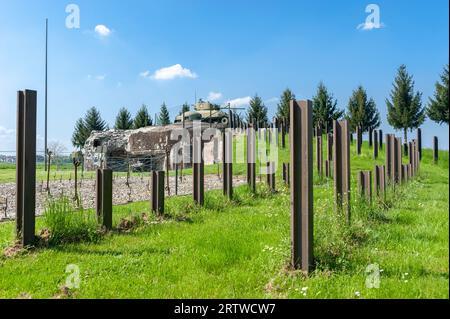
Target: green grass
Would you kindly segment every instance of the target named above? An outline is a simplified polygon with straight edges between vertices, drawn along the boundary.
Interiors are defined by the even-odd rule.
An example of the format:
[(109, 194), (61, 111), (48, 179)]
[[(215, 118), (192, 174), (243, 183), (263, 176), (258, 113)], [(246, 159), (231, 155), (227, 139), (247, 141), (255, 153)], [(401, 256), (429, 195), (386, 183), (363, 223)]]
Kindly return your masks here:
[(100, 236), (98, 229), (96, 216), (90, 212), (83, 209), (84, 208), (75, 209), (71, 201), (66, 196), (58, 199), (51, 199), (47, 202), (43, 217), (43, 222), (48, 238), (45, 238), (46, 244), (51, 245), (55, 245), (75, 242), (88, 241), (96, 241)]
[[(361, 203), (356, 194), (352, 195), (352, 224), (348, 227), (333, 210), (333, 182), (315, 177), (314, 197), (315, 272), (307, 276), (288, 270), (290, 253), (289, 192), (281, 183), (281, 177), (277, 177), (278, 194), (271, 194), (260, 184), (257, 195), (250, 194), (245, 186), (236, 188), (236, 197), (231, 203), (217, 191), (207, 192), (205, 208), (194, 207), (190, 195), (166, 199), (166, 217), (161, 221), (152, 216), (146, 224), (140, 223), (129, 232), (112, 231), (99, 241), (55, 245), (26, 252), (12, 258), (0, 257), (0, 298), (14, 298), (25, 295), (35, 298), (51, 298), (58, 295), (68, 275), (65, 270), (68, 263), (80, 266), (81, 285), (70, 297), (79, 298), (350, 298), (373, 298), (449, 298), (449, 217), (448, 152), (441, 152), (439, 165), (431, 164), (431, 150), (425, 150), (420, 175), (407, 185), (390, 191), (385, 204), (376, 202), (371, 206)], [(355, 157), (353, 144), (351, 158), (353, 190), (355, 189), (356, 171), (362, 169), (373, 169), (375, 163), (384, 163), (383, 152), (377, 161), (373, 161), (367, 146), (363, 146), (364, 154)], [(114, 226), (118, 227), (122, 218), (149, 213), (149, 204), (145, 202), (114, 207)], [(365, 288), (367, 266), (377, 263), (382, 270), (379, 290)], [(6, 248), (13, 240), (13, 223), (0, 224), (0, 247)], [(46, 228), (45, 218), (38, 218), (37, 229)], [(280, 152), (281, 161), (286, 161), (288, 154), (284, 150)], [(306, 295), (301, 292), (303, 287), (308, 287)]]

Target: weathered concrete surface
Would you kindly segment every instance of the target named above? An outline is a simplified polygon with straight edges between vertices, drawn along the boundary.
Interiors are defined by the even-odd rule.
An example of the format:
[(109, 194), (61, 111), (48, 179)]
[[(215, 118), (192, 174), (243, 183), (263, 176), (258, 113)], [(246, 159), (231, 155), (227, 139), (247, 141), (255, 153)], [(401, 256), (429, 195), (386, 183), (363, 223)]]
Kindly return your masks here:
[[(118, 171), (127, 171), (129, 166), (134, 171), (139, 171), (148, 172), (152, 170), (164, 170), (167, 160), (167, 154), (170, 154), (169, 159), (171, 168), (175, 159), (174, 150), (171, 154), (171, 151), (175, 145), (181, 141), (182, 131), (183, 127), (180, 123), (163, 126), (151, 126), (134, 130), (110, 130), (102, 132), (93, 132), (86, 142), (84, 150), (84, 165), (86, 170), (93, 170), (99, 168), (103, 159), (105, 167)], [(210, 137), (205, 142), (205, 150), (204, 159), (206, 164), (213, 163), (215, 155), (211, 151), (214, 147), (214, 138)], [(187, 140), (191, 140), (193, 133), (193, 124), (192, 123), (185, 123), (185, 129), (189, 134)], [(202, 132), (209, 128), (209, 124), (203, 122), (200, 127)], [(216, 126), (217, 129), (223, 129), (223, 127)], [(219, 146), (217, 150), (222, 150)]]

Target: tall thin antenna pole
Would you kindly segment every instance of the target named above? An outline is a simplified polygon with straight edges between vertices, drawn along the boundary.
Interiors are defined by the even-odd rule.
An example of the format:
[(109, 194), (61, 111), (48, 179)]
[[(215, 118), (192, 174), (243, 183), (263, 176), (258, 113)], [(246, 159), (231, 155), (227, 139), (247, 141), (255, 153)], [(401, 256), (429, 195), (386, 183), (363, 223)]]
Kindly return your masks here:
[(48, 74), (47, 70), (48, 68), (48, 17), (46, 20), (46, 34), (45, 55), (45, 134), (44, 149), (44, 158), (45, 162), (44, 167), (46, 172), (47, 170), (47, 152), (48, 154), (47, 145), (47, 131), (48, 133), (47, 124), (47, 94)]

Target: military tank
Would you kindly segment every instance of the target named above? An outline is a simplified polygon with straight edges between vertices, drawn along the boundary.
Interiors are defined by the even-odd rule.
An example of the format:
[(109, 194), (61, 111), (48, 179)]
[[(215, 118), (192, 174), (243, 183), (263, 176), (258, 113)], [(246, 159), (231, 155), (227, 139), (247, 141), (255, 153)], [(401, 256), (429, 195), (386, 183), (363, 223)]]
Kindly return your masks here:
[[(202, 122), (226, 125), (228, 125), (229, 121), (228, 114), (220, 110), (220, 106), (208, 102), (201, 101), (196, 104), (194, 111), (184, 112), (184, 122), (190, 122), (198, 120)], [(180, 115), (175, 118), (175, 123), (183, 123), (183, 115)]]

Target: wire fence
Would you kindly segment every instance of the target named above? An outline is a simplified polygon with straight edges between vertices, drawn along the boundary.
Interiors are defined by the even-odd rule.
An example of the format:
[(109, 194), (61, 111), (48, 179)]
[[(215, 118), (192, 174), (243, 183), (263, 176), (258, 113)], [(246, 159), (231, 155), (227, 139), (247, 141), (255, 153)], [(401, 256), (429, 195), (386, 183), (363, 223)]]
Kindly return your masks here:
[[(136, 202), (149, 201), (151, 196), (151, 170), (156, 169), (166, 171), (165, 190), (166, 196), (191, 194), (193, 190), (193, 180), (189, 164), (180, 163), (176, 165), (166, 165), (171, 162), (166, 153), (149, 156), (105, 157), (104, 166), (113, 170), (113, 204), (118, 205)], [(72, 200), (74, 204), (78, 204), (84, 208), (95, 208), (96, 182), (96, 170), (83, 170), (79, 167), (76, 173), (75, 168), (71, 163), (71, 167), (57, 170), (55, 165), (50, 166), (50, 170), (46, 171), (41, 167), (36, 169), (36, 215), (44, 213), (46, 202), (51, 198), (66, 197)], [(16, 186), (15, 181), (0, 184), (0, 220), (8, 220), (15, 217), (16, 205)], [(219, 163), (217, 173), (205, 176), (205, 189), (218, 189), (222, 187), (222, 177), (220, 173)], [(236, 176), (235, 181), (236, 185), (242, 184), (246, 182), (245, 178)], [(100, 167), (101, 163), (97, 163), (95, 167)]]

